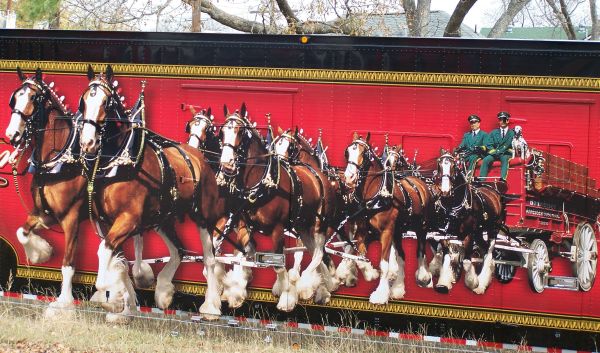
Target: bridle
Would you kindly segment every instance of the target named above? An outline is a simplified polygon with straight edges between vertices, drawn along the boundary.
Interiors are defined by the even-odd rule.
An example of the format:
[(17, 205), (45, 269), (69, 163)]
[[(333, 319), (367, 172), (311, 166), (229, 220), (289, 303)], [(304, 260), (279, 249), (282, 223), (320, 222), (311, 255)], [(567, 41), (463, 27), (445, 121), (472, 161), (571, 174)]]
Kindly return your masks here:
[(102, 135), (106, 125), (105, 123), (110, 119), (106, 119), (101, 123), (91, 119), (85, 119), (83, 116), (85, 105), (84, 97), (89, 91), (89, 95), (93, 97), (97, 94), (97, 90), (100, 89), (104, 92), (107, 97), (104, 107), (105, 112), (107, 116), (114, 111), (116, 113), (117, 117), (116, 121), (126, 121), (125, 114), (120, 104), (120, 99), (116, 90), (101, 76), (100, 76), (89, 82), (87, 89), (83, 93), (80, 98), (78, 110), (83, 114), (78, 120), (80, 129), (82, 129), (85, 124), (90, 124), (96, 128), (97, 134)]
[[(39, 108), (47, 97), (47, 90), (43, 85), (38, 83), (34, 79), (28, 78), (23, 81), (21, 87), (17, 88), (12, 94), (9, 101), (9, 106), (11, 109), (11, 114), (17, 114), (25, 124), (25, 128), (23, 132), (22, 141), (28, 141), (31, 137), (32, 131), (35, 130), (34, 126), (34, 119), (30, 118), (39, 112)], [(36, 93), (30, 98), (34, 103), (34, 108), (30, 114), (26, 114), (22, 111), (15, 108), (16, 102), (15, 94), (26, 87), (31, 89)], [(16, 146), (16, 141), (10, 141), (11, 145)]]
[[(229, 115), (226, 119), (219, 132), (219, 138), (223, 150), (226, 146), (233, 150), (234, 158), (234, 167), (232, 171), (228, 171), (221, 166), (219, 169), (222, 174), (228, 177), (235, 177), (239, 172), (238, 167), (243, 157), (247, 154), (247, 149), (252, 133), (250, 130), (250, 125), (246, 119), (242, 117), (236, 112), (236, 113)], [(236, 135), (236, 140), (238, 134), (242, 134), (240, 143), (236, 146), (228, 142), (223, 141), (224, 133), (223, 128), (232, 122), (235, 122), (239, 128), (239, 130)]]
[[(370, 164), (366, 161), (370, 162), (374, 156), (374, 152), (369, 144), (361, 139), (357, 139), (352, 142), (345, 150), (345, 158), (348, 164), (354, 165), (358, 170), (359, 174), (367, 171)], [(353, 161), (349, 161), (349, 156), (348, 149), (354, 145), (361, 145), (365, 148), (362, 153), (362, 161), (360, 165)], [(360, 174), (359, 177), (360, 180)]]
[(275, 146), (279, 141), (283, 139), (287, 140), (289, 144), (287, 149), (288, 155), (287, 157), (282, 156), (278, 155), (279, 158), (283, 158), (285, 159), (292, 160), (296, 159), (300, 151), (298, 147), (299, 143), (295, 136), (291, 135), (288, 130), (280, 135), (272, 141), (272, 146)]
[[(214, 132), (216, 129), (211, 118), (207, 117), (204, 112), (202, 112), (195, 115), (192, 119), (187, 122), (185, 128), (185, 132), (189, 135), (188, 144), (193, 136), (194, 137), (197, 138), (200, 143), (198, 148), (203, 148), (206, 142), (206, 139), (208, 139), (208, 135), (209, 131)], [(204, 141), (200, 136), (194, 132), (193, 133), (191, 128), (193, 124), (198, 124), (202, 121), (206, 121), (206, 127), (205, 131), (207, 135)]]
[[(35, 114), (39, 103), (41, 103), (46, 94), (46, 89), (41, 85), (30, 78), (28, 78), (22, 82), (21, 87), (17, 88), (12, 94), (9, 101), (9, 105), (11, 109), (11, 114), (18, 114), (24, 122), (33, 115)], [(31, 99), (37, 103), (32, 113), (28, 115), (24, 114), (21, 110), (14, 108), (16, 101), (15, 94), (24, 88), (26, 86), (30, 88), (36, 93)]]
[(395, 170), (402, 157), (401, 153), (394, 149), (388, 149), (387, 152), (387, 156), (385, 161), (383, 161), (384, 167), (390, 166), (388, 167), (392, 169), (393, 170)]
[(444, 154), (438, 158), (438, 175), (440, 178), (447, 177), (452, 181), (453, 181), (457, 178), (456, 177), (455, 173), (450, 172), (446, 174), (443, 173), (443, 170), (441, 170), (441, 165), (447, 161), (451, 164), (449, 171), (451, 171), (454, 169), (451, 167), (456, 167), (455, 157), (448, 153), (446, 153)]

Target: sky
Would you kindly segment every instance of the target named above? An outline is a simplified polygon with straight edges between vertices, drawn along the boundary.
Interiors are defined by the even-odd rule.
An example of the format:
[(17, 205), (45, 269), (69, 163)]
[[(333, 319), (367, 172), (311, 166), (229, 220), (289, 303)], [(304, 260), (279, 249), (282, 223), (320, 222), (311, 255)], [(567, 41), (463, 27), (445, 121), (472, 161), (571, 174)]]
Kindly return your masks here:
[[(470, 10), (465, 18), (464, 23), (474, 29), (476, 24), (478, 30), (482, 27), (490, 27), (494, 24), (490, 22), (488, 14), (491, 11), (499, 4), (499, 0), (478, 0)], [(443, 10), (451, 15), (459, 0), (432, 0), (431, 5), (431, 10)]]

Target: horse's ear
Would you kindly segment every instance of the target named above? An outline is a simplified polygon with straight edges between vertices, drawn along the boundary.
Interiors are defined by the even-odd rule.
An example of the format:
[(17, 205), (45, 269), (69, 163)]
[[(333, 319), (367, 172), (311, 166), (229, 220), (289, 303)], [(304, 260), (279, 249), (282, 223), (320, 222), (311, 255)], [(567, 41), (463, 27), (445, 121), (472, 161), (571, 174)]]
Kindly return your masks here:
[(242, 117), (246, 117), (247, 113), (247, 111), (246, 107), (245, 102), (243, 102), (240, 109), (240, 116)]
[(23, 81), (27, 78), (26, 77), (23, 73), (20, 67), (18, 65), (17, 67), (17, 72), (18, 78), (22, 81)]
[(224, 116), (226, 119), (229, 115), (229, 112), (227, 107), (225, 103), (223, 107), (224, 112)]
[(443, 155), (447, 153), (447, 151), (442, 147), (440, 147), (440, 155)]
[(206, 113), (207, 117), (211, 118), (212, 114), (211, 116), (211, 109), (210, 107), (208, 108)]
[(353, 141), (357, 140), (358, 138), (359, 140), (359, 136), (357, 132), (355, 131), (353, 134)]
[(42, 79), (42, 72), (41, 68), (38, 67), (36, 70), (35, 75), (35, 77), (37, 81), (41, 81)]
[(369, 143), (370, 137), (370, 132), (368, 132), (365, 140), (368, 144)]
[(89, 63), (88, 65), (87, 76), (90, 81), (94, 78), (95, 74), (93, 69), (91, 65)]
[(298, 132), (299, 130), (297, 125), (295, 128), (294, 136), (298, 136)]
[(278, 125), (278, 130), (277, 130), (279, 135), (283, 134), (284, 133), (283, 129), (279, 126)]
[(106, 72), (106, 80), (111, 83), (114, 73), (111, 65), (107, 65)]

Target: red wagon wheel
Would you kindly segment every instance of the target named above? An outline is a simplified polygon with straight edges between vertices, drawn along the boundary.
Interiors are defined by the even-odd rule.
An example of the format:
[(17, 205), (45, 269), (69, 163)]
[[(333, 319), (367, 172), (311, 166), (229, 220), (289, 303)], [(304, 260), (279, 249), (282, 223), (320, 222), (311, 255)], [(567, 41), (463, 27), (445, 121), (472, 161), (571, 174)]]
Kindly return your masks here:
[(574, 274), (578, 279), (580, 289), (584, 291), (589, 291), (592, 287), (594, 283), (597, 269), (598, 247), (593, 227), (588, 223), (580, 223), (577, 228), (574, 234), (573, 241), (575, 248), (575, 261), (573, 265)]

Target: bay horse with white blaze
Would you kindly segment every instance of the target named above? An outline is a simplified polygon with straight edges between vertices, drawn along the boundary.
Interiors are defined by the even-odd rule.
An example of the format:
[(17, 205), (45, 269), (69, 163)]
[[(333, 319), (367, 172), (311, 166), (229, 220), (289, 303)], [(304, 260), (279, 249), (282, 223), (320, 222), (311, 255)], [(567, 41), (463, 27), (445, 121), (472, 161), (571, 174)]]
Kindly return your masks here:
[[(294, 168), (306, 168), (316, 180), (312, 184), (319, 185), (319, 189), (321, 202), (317, 216), (320, 220), (322, 230), (316, 230), (325, 234), (327, 239), (334, 237), (336, 232), (335, 228), (341, 219), (342, 209), (342, 203), (337, 201), (340, 187), (339, 180), (331, 180), (323, 170), (317, 154), (309, 142), (296, 127), (293, 134), (290, 130), (284, 131), (279, 127), (279, 135), (272, 141), (272, 149), (276, 155)], [(329, 291), (335, 290), (339, 286), (338, 282), (329, 283), (326, 276), (334, 276), (336, 268), (331, 258), (325, 251), (313, 257), (310, 263), (300, 278), (298, 293), (300, 298), (305, 300), (312, 298), (312, 292), (316, 292), (316, 302), (327, 296)], [(300, 266), (304, 251), (296, 251), (294, 255), (294, 265), (290, 272), (291, 278), (296, 273), (300, 274)], [(323, 278), (317, 289), (308, 285), (317, 275)], [(330, 274), (324, 274), (327, 270)], [(302, 245), (300, 240), (298, 245)]]
[[(291, 167), (268, 151), (260, 135), (247, 117), (245, 103), (238, 112), (231, 114), (225, 105), (224, 110), (226, 119), (220, 133), (223, 148), (218, 183), (231, 192), (233, 213), (240, 215), (249, 226), (271, 237), (274, 253), (283, 254), (285, 230), (296, 231), (313, 257), (318, 259), (317, 264), (321, 263), (325, 236), (324, 224), (317, 216), (321, 206), (319, 186), (318, 182), (308, 169)], [(271, 293), (279, 297), (277, 308), (283, 311), (290, 311), (296, 306), (298, 298), (296, 285), (289, 277), (285, 265), (273, 267), (278, 277)], [(321, 277), (312, 275), (316, 271), (310, 270), (311, 277), (306, 277), (306, 296), (312, 295), (321, 282)], [(330, 297), (328, 290), (320, 292), (321, 297), (314, 297), (315, 301), (325, 305)], [(320, 272), (326, 282), (331, 283), (327, 271)], [(246, 244), (249, 239), (241, 242)]]
[[(158, 276), (155, 296), (158, 306), (166, 307), (172, 302), (174, 287), (171, 281), (181, 260), (183, 250), (174, 228), (175, 219), (189, 213), (199, 229), (202, 241), (208, 286), (205, 301), (200, 309), (201, 313), (211, 318), (220, 314), (220, 304), (212, 267), (214, 263), (211, 238), (208, 229), (212, 230), (222, 214), (224, 203), (219, 203), (214, 175), (206, 172), (210, 170), (202, 155), (195, 149), (166, 139), (144, 128), (143, 122), (130, 120), (112, 80), (112, 68), (108, 66), (105, 74), (95, 75), (92, 67), (88, 68), (89, 85), (81, 97), (80, 108), (83, 115), (81, 122), (81, 141), (82, 151), (91, 156), (96, 166), (103, 156), (101, 151), (112, 143), (118, 145), (131, 133), (138, 133), (134, 152), (126, 156), (138, 156), (119, 164), (115, 178), (109, 175), (98, 182), (98, 186), (94, 191), (92, 206), (96, 215), (112, 224), (98, 251), (99, 265), (96, 287), (100, 290), (111, 290), (109, 301), (115, 304), (125, 303), (122, 314), (128, 314), (135, 305), (135, 293), (127, 275), (127, 265), (119, 251), (127, 237), (153, 227), (169, 247), (170, 261)], [(114, 136), (105, 136), (111, 129), (116, 132)], [(94, 180), (95, 168), (90, 177)]]
[[(37, 69), (35, 75), (28, 78), (17, 68), (18, 77), (22, 82), (20, 87), (13, 92), (9, 104), (12, 110), (11, 120), (5, 134), (16, 150), (24, 150), (31, 144), (33, 149), (30, 161), (30, 169), (33, 174), (31, 189), (33, 200), (33, 207), (23, 225), (17, 229), (17, 237), (23, 246), (28, 260), (32, 265), (48, 261), (52, 254), (52, 246), (34, 231), (57, 224), (63, 229), (65, 245), (61, 269), (62, 277), (61, 293), (55, 302), (51, 302), (45, 316), (50, 317), (63, 312), (61, 309), (74, 308), (74, 298), (72, 292), (72, 279), (75, 273), (75, 257), (79, 225), (85, 204), (85, 177), (81, 175), (81, 167), (78, 161), (79, 147), (77, 130), (74, 126), (73, 114), (63, 103), (64, 98), (57, 95), (53, 82), (48, 85), (43, 79), (41, 69)], [(73, 311), (67, 310), (63, 313), (69, 313)]]
[[(405, 255), (402, 246), (402, 236), (408, 230), (416, 231), (418, 244), (417, 254), (419, 262), (417, 273), (417, 283), (422, 286), (430, 286), (431, 276), (425, 266), (425, 247), (428, 221), (433, 214), (433, 201), (427, 185), (420, 179), (413, 177), (407, 177), (396, 181), (390, 168), (384, 166), (369, 144), (370, 133), (364, 140), (355, 133), (352, 142), (346, 149), (347, 166), (344, 175), (347, 186), (353, 189), (350, 197), (352, 208), (349, 212), (351, 219), (356, 225), (357, 245), (366, 251), (366, 238), (369, 233), (379, 236), (381, 244), (380, 269), (380, 281), (378, 287), (370, 296), (370, 302), (374, 304), (386, 304), (389, 299), (402, 299), (405, 294), (404, 273)], [(391, 289), (389, 281), (393, 281)]]

